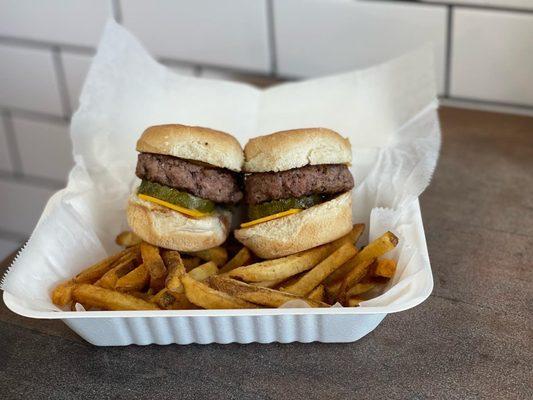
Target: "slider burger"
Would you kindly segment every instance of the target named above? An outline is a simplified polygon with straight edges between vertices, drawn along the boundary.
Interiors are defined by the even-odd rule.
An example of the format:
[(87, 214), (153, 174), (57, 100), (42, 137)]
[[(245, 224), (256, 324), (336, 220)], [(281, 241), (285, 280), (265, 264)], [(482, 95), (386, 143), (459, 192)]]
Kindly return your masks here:
[(139, 152), (136, 170), (136, 175), (142, 180), (140, 185), (130, 197), (127, 212), (128, 223), (133, 231), (146, 242), (165, 248), (181, 251), (198, 251), (222, 244), (227, 238), (231, 222), (231, 213), (224, 207), (239, 202), (243, 196), (239, 175), (243, 161), (243, 151), (237, 140), (229, 134), (205, 128), (173, 124), (154, 126), (147, 128), (138, 141), (136, 148)]
[(235, 230), (235, 237), (261, 258), (276, 258), (302, 251), (334, 240), (348, 233), (352, 226), (351, 190), (355, 184), (348, 167), (351, 160), (351, 147), (348, 139), (331, 130), (322, 128), (310, 128), (279, 132), (255, 138), (247, 143), (244, 150), (245, 196), (249, 221), (241, 224), (241, 229)]

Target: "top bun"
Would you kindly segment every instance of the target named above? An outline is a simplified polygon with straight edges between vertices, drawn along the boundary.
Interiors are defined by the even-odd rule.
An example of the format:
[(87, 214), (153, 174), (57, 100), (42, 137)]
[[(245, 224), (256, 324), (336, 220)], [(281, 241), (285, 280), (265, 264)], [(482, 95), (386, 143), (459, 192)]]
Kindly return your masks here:
[(246, 145), (244, 151), (245, 157), (244, 172), (277, 172), (302, 167), (306, 165), (331, 164), (346, 164), (351, 162), (352, 157), (351, 146), (348, 139), (331, 130), (324, 128), (308, 128), (283, 131), (251, 139)]
[(174, 124), (160, 125), (150, 127), (145, 130), (139, 139), (136, 147), (137, 151), (151, 153), (169, 155), (179, 158), (204, 162), (217, 167), (226, 168), (233, 171), (240, 172), (244, 160), (242, 148), (237, 140), (229, 134), (207, 128)]

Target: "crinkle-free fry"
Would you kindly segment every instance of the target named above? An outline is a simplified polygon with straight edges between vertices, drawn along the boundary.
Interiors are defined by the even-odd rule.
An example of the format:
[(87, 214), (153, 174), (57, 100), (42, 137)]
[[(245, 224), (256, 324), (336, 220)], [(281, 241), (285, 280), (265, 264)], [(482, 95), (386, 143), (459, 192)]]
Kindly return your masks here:
[(52, 301), (56, 306), (60, 307), (64, 307), (72, 302), (72, 292), (76, 284), (72, 279), (67, 281), (63, 282), (56, 286), (52, 292), (51, 297)]
[(97, 263), (87, 268), (81, 272), (76, 275), (72, 280), (76, 283), (94, 283), (99, 279), (108, 271), (114, 266), (114, 263), (121, 259), (128, 259), (132, 260), (136, 258), (138, 254), (139, 250), (139, 246), (133, 246), (122, 251), (116, 254), (112, 255)]
[(309, 299), (317, 301), (324, 302), (325, 300), (325, 288), (323, 284), (321, 284), (311, 291), (307, 297)]
[(251, 258), (251, 253), (248, 248), (244, 247), (220, 269), (219, 273), (223, 274), (242, 266), (249, 262)]
[(133, 246), (138, 245), (142, 242), (142, 239), (140, 238), (134, 233), (130, 231), (125, 231), (121, 233), (116, 237), (115, 241), (117, 245), (125, 247), (129, 247)]
[(364, 260), (357, 263), (356, 257), (352, 262), (353, 267), (348, 273), (343, 280), (338, 292), (337, 296), (337, 300), (341, 302), (345, 302), (346, 298), (346, 294), (348, 290), (357, 283), (367, 274), (371, 267), (374, 261), (373, 259), (368, 260)]
[(232, 309), (257, 308), (257, 306), (253, 304), (212, 288), (207, 285), (192, 278), (187, 274), (181, 278), (185, 289), (185, 295), (190, 302), (200, 307), (207, 309)]
[(183, 292), (183, 287), (181, 282), (181, 278), (186, 272), (186, 270), (180, 255), (177, 251), (166, 251), (161, 254), (167, 268), (168, 273), (165, 281), (165, 285), (168, 290), (176, 292)]
[(114, 289), (116, 284), (119, 279), (127, 274), (132, 271), (135, 267), (134, 261), (126, 259), (123, 261), (118, 261), (113, 268), (108, 271), (99, 279), (94, 283), (94, 285), (102, 287), (109, 289)]
[(282, 291), (301, 296), (305, 296), (309, 293), (325, 279), (329, 275), (336, 269), (340, 267), (344, 262), (356, 254), (357, 250), (353, 244), (347, 241), (324, 260), (304, 275), (295, 283), (289, 286), (281, 288)]
[(213, 275), (217, 274), (219, 270), (216, 264), (212, 260), (199, 266), (188, 272), (187, 275), (194, 279), (198, 281), (203, 281)]
[(390, 259), (379, 259), (372, 271), (374, 276), (378, 276), (387, 278), (391, 278), (394, 276), (397, 266), (397, 261)]
[(150, 244), (146, 242), (142, 242), (140, 246), (141, 254), (145, 266), (148, 270), (150, 275), (150, 285), (154, 290), (158, 291), (165, 286), (165, 279), (167, 274), (167, 270), (165, 265), (160, 255), (159, 248)]
[(73, 300), (82, 304), (107, 310), (157, 310), (160, 308), (155, 304), (125, 293), (123, 293), (89, 284), (79, 284), (74, 287), (72, 294)]
[(182, 261), (187, 272), (194, 268), (198, 267), (201, 263), (202, 260), (198, 257), (194, 257), (184, 258), (182, 256)]
[(141, 264), (134, 269), (118, 279), (115, 285), (115, 290), (126, 292), (135, 291), (140, 291), (144, 289), (149, 284), (150, 276), (148, 271), (144, 264)]
[(223, 266), (227, 261), (228, 257), (227, 250), (222, 247), (218, 246), (209, 249), (193, 252), (186, 253), (196, 257), (198, 257), (205, 261), (212, 261), (219, 267)]
[(303, 300), (312, 307), (328, 307), (328, 305), (319, 301), (290, 294), (267, 288), (252, 285), (229, 278), (222, 276), (212, 276), (209, 280), (210, 286), (216, 289), (227, 293), (238, 298), (257, 304), (269, 307), (279, 307), (291, 300)]

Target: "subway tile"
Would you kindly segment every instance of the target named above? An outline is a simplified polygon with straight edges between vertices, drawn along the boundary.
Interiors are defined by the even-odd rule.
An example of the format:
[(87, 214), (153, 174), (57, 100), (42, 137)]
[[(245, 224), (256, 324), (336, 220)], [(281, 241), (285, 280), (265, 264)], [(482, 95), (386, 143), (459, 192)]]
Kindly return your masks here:
[[(528, 9), (533, 10), (533, 2), (530, 0), (445, 0), (444, 2), (448, 4), (453, 4), (469, 6), (468, 5), (474, 6), (489, 7), (499, 7), (509, 9)], [(443, 0), (423, 0), (424, 2), (433, 3), (443, 3)]]
[(81, 91), (92, 60), (92, 56), (75, 54), (64, 52), (61, 53), (65, 73), (67, 89), (72, 112), (78, 108)]
[(21, 235), (29, 235), (32, 231), (49, 197), (54, 193), (54, 189), (33, 186), (25, 183), (8, 180), (4, 180), (0, 179), (0, 230), (5, 230), (15, 232)]
[(154, 55), (162, 57), (202, 64), (208, 64), (238, 68), (251, 71), (268, 72), (270, 64), (269, 56), (266, 0), (183, 0), (179, 1), (163, 0), (146, 1), (142, 0), (121, 1), (123, 20), (123, 24), (135, 34)]
[(0, 0), (0, 35), (57, 43), (90, 46), (94, 46), (98, 43), (102, 30), (107, 19), (111, 15), (111, 0), (49, 0), (45, 1), (25, 0)]
[(62, 182), (66, 182), (67, 175), (73, 165), (71, 142), (69, 135), (69, 129), (67, 124), (54, 123), (30, 120), (19, 118), (13, 118), (13, 126), (17, 140), (22, 164), (23, 173), (28, 175), (52, 179)]
[(341, 1), (299, 0), (274, 0), (274, 15), (278, 73), (282, 76), (293, 77), (311, 77), (366, 67), (386, 61), (428, 43), (434, 45), (436, 68), (436, 76), (440, 92), (444, 91), (445, 51), (447, 12), (446, 6), (424, 5), (412, 3)]
[(0, 238), (0, 261), (3, 260), (10, 255), (21, 246), (22, 243), (14, 239), (12, 240), (10, 239)]
[(453, 21), (452, 61), (451, 66), (451, 96), (488, 101), (527, 105), (533, 105), (533, 14), (487, 10), (470, 10), (461, 8), (455, 10)]
[(10, 172), (14, 170), (13, 169), (10, 153), (10, 150), (8, 146), (7, 133), (5, 130), (5, 122), (2, 116), (0, 116), (0, 171), (6, 171)]
[(22, 48), (0, 45), (0, 92), (0, 106), (8, 106), (57, 115), (62, 115), (63, 113), (56, 76), (55, 74), (52, 54), (47, 50), (41, 50)]
[(239, 82), (246, 83), (259, 87), (268, 87), (280, 82), (278, 79), (267, 76), (253, 75), (240, 73), (238, 72), (201, 67), (200, 72), (200, 76), (204, 78), (233, 81)]

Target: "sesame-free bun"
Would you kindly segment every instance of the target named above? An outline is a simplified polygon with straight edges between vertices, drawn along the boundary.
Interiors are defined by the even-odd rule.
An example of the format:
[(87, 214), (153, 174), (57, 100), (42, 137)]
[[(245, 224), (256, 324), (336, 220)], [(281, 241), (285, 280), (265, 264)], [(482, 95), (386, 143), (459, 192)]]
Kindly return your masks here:
[(228, 236), (231, 220), (231, 213), (227, 211), (217, 211), (211, 216), (195, 219), (165, 207), (141, 199), (135, 194), (131, 194), (129, 200), (127, 210), (127, 220), (131, 230), (143, 240), (156, 246), (179, 251), (198, 251), (214, 247), (223, 243)]
[(217, 167), (226, 168), (233, 171), (240, 172), (244, 160), (243, 151), (239, 143), (232, 135), (207, 128), (174, 124), (158, 125), (147, 128), (139, 139), (136, 147), (137, 151), (151, 153), (169, 155), (179, 158), (204, 162)]
[(324, 128), (309, 128), (283, 131), (253, 138), (245, 146), (244, 151), (245, 157), (244, 172), (277, 172), (302, 167), (306, 165), (331, 164), (346, 164), (351, 162), (352, 158), (351, 146), (348, 139), (331, 130)]
[(277, 258), (303, 251), (334, 240), (348, 233), (352, 227), (352, 196), (351, 191), (342, 194), (331, 200), (294, 214), (252, 226), (248, 228), (239, 229), (234, 232), (236, 238), (258, 256), (267, 259)]

